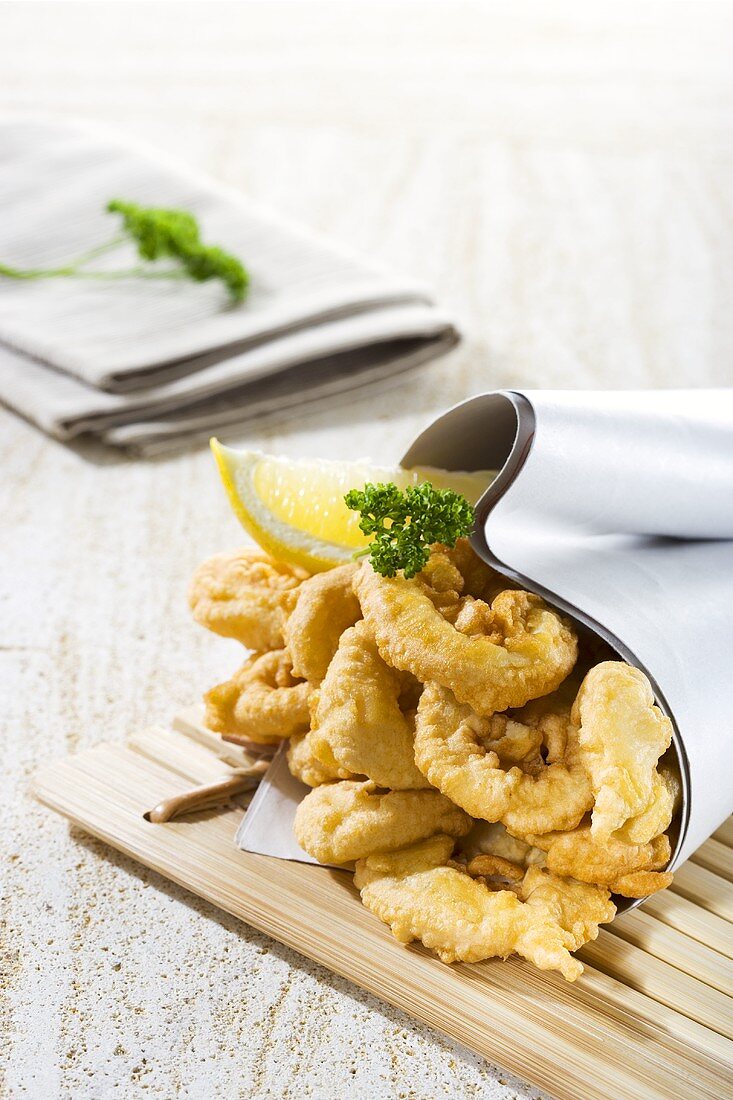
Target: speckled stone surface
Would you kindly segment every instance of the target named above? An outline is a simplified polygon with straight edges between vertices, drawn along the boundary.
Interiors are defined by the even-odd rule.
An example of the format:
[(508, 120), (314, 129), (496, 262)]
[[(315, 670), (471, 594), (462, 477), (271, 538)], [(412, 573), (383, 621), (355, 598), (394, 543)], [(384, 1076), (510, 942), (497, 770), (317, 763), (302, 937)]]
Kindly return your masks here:
[[(387, 396), (376, 394), (231, 439), (288, 454), (396, 459), (415, 431), (436, 411), (477, 390), (502, 386), (646, 386), (730, 384), (733, 325), (730, 16), (723, 7), (695, 4), (503, 6), (306, 3), (290, 5), (4, 4), (0, 37), (0, 102), (4, 109), (87, 115), (153, 141), (312, 227), (430, 282), (461, 318), (467, 339), (457, 351)], [(4, 1096), (33, 1098), (182, 1097), (530, 1098), (538, 1094), (454, 1044), (72, 829), (26, 797), (29, 778), (39, 763), (165, 719), (237, 665), (237, 648), (190, 625), (184, 599), (187, 577), (200, 559), (241, 539), (204, 450), (152, 462), (134, 462), (84, 446), (64, 448), (0, 410), (0, 668), (2, 807), (0, 1034)]]

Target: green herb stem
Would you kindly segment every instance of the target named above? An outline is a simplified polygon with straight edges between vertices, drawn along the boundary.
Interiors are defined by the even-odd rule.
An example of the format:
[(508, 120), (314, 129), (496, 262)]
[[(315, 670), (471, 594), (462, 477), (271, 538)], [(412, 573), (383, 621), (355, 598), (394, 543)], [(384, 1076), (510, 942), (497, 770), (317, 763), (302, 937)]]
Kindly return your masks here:
[(364, 534), (374, 536), (369, 546), (353, 554), (355, 561), (369, 554), (373, 570), (390, 578), (400, 569), (408, 579), (413, 577), (424, 568), (430, 555), (431, 546), (437, 543), (453, 547), (458, 538), (470, 534), (474, 521), (474, 510), (466, 498), (450, 489), (440, 490), (427, 482), (401, 490), (393, 483), (365, 484), (363, 491), (352, 490), (343, 497), (347, 507), (362, 514), (359, 527)]
[[(198, 223), (193, 215), (183, 210), (147, 207), (120, 200), (113, 200), (107, 206), (108, 212), (121, 214), (124, 232), (109, 241), (87, 251), (69, 263), (55, 268), (25, 270), (0, 263), (0, 276), (21, 280), (32, 280), (67, 277), (107, 280), (135, 278), (160, 279), (189, 279), (200, 282), (216, 279), (223, 282), (235, 303), (244, 299), (249, 283), (248, 272), (237, 258), (218, 247), (206, 245), (201, 241)], [(86, 271), (82, 269), (93, 260), (129, 241), (135, 244), (141, 260), (150, 263), (167, 257), (178, 264), (177, 268), (157, 270), (142, 266), (120, 271)]]

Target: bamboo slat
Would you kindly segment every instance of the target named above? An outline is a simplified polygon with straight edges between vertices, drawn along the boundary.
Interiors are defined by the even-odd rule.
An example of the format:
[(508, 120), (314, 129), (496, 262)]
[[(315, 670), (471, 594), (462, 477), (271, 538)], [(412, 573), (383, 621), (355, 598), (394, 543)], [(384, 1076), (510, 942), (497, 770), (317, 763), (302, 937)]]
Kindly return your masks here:
[(597, 940), (581, 949), (578, 956), (632, 988), (699, 1022), (733, 1041), (733, 1001), (727, 996), (669, 964), (624, 941), (603, 928)]
[[(86, 830), (222, 908), (440, 1030), (562, 1100), (647, 1100), (688, 1094), (733, 1097), (731, 1022), (730, 967), (724, 951), (729, 900), (717, 901), (716, 884), (731, 885), (708, 868), (691, 863), (681, 870), (682, 888), (664, 905), (661, 894), (650, 908), (629, 913), (582, 950), (587, 972), (571, 986), (556, 974), (539, 972), (521, 960), (445, 967), (420, 946), (404, 947), (361, 905), (349, 874), (240, 852), (232, 838), (243, 811), (239, 807), (154, 826), (142, 814), (160, 800), (227, 772), (226, 765), (244, 762), (222, 757), (220, 742), (213, 756), (191, 721), (183, 719), (175, 732), (157, 729), (133, 736), (127, 746), (104, 745), (46, 768), (35, 780), (36, 796)], [(702, 899), (694, 896), (695, 885), (702, 883)]]
[(733, 884), (733, 849), (712, 838), (707, 841), (695, 852), (691, 858), (693, 862), (726, 879), (729, 883)]
[(171, 731), (158, 727), (152, 727), (128, 737), (127, 744), (137, 752), (163, 765), (194, 784), (212, 782), (232, 774), (232, 768), (206, 748)]
[(178, 714), (173, 722), (173, 729), (183, 734), (188, 738), (207, 749), (225, 763), (234, 767), (247, 766), (254, 757), (243, 748), (234, 744), (223, 741), (221, 737), (204, 726), (202, 708), (198, 707), (190, 707)]
[(733, 817), (729, 817), (713, 834), (713, 838), (721, 843), (733, 849)]
[[(624, 914), (616, 919), (608, 929), (609, 933), (617, 936), (626, 942), (671, 965), (728, 996), (733, 998), (733, 961), (711, 947), (690, 939), (682, 933), (665, 925), (644, 909), (640, 909)], [(733, 1019), (728, 1023), (733, 1031)]]
[(733, 931), (729, 922), (670, 889), (652, 896), (644, 902), (643, 911), (655, 917), (659, 921), (682, 932), (691, 939), (707, 945), (727, 958), (733, 958)]
[(733, 922), (733, 885), (720, 876), (691, 860), (675, 871), (674, 883), (670, 889), (698, 905), (704, 909), (721, 917), (729, 922)]

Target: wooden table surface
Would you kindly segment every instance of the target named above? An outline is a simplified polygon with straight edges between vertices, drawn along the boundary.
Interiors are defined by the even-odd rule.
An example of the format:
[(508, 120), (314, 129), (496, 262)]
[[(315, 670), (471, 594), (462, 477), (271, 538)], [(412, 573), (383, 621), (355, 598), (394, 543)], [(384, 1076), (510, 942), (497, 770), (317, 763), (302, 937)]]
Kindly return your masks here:
[[(427, 279), (464, 327), (462, 347), (387, 395), (376, 394), (233, 438), (248, 445), (297, 455), (397, 457), (418, 428), (440, 409), (475, 391), (505, 386), (610, 387), (727, 385), (733, 383), (733, 84), (731, 7), (705, 3), (570, 4), (306, 3), (2, 4), (0, 12), (0, 108), (91, 117), (157, 144), (301, 221), (391, 266)], [(3, 721), (2, 877), (0, 1020), (5, 1094), (14, 1097), (401, 1097), (531, 1097), (537, 1093), (447, 1040), (74, 831), (25, 796), (29, 777), (41, 762), (173, 714), (237, 665), (237, 646), (193, 628), (185, 607), (186, 579), (199, 559), (240, 539), (205, 450), (148, 463), (50, 441), (7, 412), (0, 411), (0, 693)]]

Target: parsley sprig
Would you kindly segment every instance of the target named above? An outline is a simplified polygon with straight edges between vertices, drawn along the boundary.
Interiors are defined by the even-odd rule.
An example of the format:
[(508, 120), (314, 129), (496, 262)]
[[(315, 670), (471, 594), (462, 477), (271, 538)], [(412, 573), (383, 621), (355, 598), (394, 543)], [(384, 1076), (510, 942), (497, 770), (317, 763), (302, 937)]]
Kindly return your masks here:
[[(16, 279), (32, 280), (44, 278), (70, 277), (107, 280), (134, 277), (160, 279), (188, 278), (198, 282), (218, 279), (225, 285), (233, 301), (240, 302), (244, 299), (249, 283), (249, 273), (238, 259), (217, 246), (203, 244), (198, 223), (190, 211), (142, 206), (137, 203), (114, 199), (107, 204), (106, 211), (122, 216), (122, 232), (109, 241), (86, 252), (68, 263), (56, 268), (23, 270), (0, 263), (0, 275)], [(175, 261), (176, 266), (164, 269), (141, 266), (119, 271), (86, 270), (86, 265), (92, 260), (131, 241), (136, 245), (138, 254), (143, 261), (152, 262), (167, 258)]]
[(465, 497), (450, 489), (436, 489), (429, 481), (401, 491), (394, 483), (366, 484), (363, 490), (351, 490), (344, 497), (347, 507), (362, 514), (359, 527), (366, 536), (374, 536), (368, 547), (354, 557), (369, 555), (374, 571), (391, 578), (401, 569), (407, 578), (413, 577), (425, 567), (430, 554), (430, 547), (437, 542), (452, 547), (458, 538), (470, 534), (474, 521), (474, 510)]

